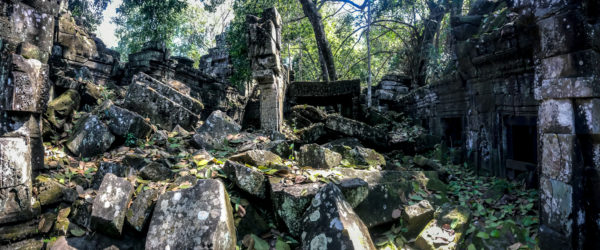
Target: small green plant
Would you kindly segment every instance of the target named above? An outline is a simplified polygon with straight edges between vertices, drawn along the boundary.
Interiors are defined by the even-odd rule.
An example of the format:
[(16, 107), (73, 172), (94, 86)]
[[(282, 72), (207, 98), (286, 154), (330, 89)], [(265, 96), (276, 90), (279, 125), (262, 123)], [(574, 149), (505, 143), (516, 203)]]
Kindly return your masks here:
[(126, 136), (125, 145), (129, 147), (132, 147), (137, 145), (137, 138), (132, 133), (128, 133)]

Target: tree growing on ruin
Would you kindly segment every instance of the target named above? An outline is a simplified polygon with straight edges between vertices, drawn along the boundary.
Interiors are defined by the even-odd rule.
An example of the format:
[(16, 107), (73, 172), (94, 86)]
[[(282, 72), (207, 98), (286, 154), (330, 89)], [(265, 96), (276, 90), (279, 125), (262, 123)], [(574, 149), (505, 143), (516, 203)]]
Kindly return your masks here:
[(95, 31), (98, 25), (102, 23), (103, 17), (103, 12), (111, 2), (111, 0), (68, 0), (68, 8), (71, 12), (73, 16), (78, 18), (82, 22), (81, 24), (90, 31)]

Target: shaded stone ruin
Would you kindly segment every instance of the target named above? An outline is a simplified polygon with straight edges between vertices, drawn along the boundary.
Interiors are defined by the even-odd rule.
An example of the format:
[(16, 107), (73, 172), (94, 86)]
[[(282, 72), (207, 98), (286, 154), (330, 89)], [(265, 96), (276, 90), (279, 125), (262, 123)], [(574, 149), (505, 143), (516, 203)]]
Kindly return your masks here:
[(360, 80), (343, 80), (345, 81), (322, 82), (294, 82), (290, 85), (287, 97), (287, 101), (288, 105), (293, 106), (303, 104), (325, 107), (333, 107), (334, 111), (340, 113), (344, 116), (356, 119), (359, 117), (360, 111), (360, 104), (359, 99), (361, 91), (360, 86)]
[[(457, 72), (446, 76), (441, 80), (400, 95), (376, 91), (375, 98), (379, 108), (400, 111), (410, 114), (433, 134), (443, 137), (446, 144), (463, 150), (463, 157), (480, 173), (512, 178), (524, 174), (532, 186), (539, 185), (541, 196), (541, 214), (540, 245), (542, 249), (573, 249), (598, 248), (597, 238), (600, 231), (598, 196), (598, 154), (598, 95), (597, 71), (599, 42), (598, 31), (598, 4), (594, 1), (476, 1), (467, 15), (454, 17), (451, 21), (457, 58)], [(377, 89), (387, 90), (389, 84), (385, 78)]]

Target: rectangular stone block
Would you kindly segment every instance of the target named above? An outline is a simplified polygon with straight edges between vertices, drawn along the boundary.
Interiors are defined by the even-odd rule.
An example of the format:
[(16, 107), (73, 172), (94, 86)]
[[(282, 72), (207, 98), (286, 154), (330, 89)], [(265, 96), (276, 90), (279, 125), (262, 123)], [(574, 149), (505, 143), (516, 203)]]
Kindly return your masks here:
[(32, 195), (31, 191), (32, 187), (31, 174), (31, 154), (29, 146), (29, 139), (22, 137), (0, 137), (0, 224), (27, 220), (32, 218), (33, 214)]
[(538, 23), (540, 38), (541, 56), (543, 58), (571, 52), (583, 49), (590, 43), (587, 35), (585, 22), (583, 14), (575, 10), (565, 12), (540, 20)]
[(600, 136), (600, 98), (594, 98), (590, 99), (579, 99), (575, 100), (576, 118), (575, 122), (576, 126), (576, 133), (579, 134), (595, 135), (596, 138)]
[(544, 134), (541, 139), (543, 144), (542, 149), (542, 160), (541, 171), (543, 176), (566, 183), (571, 183), (574, 172), (574, 168), (581, 167), (579, 163), (582, 163), (581, 155), (579, 154), (580, 150), (577, 144), (577, 139), (575, 135), (557, 134)]
[(542, 80), (541, 85), (538, 89), (539, 94), (536, 98), (540, 100), (545, 99), (556, 99), (577, 98), (600, 97), (600, 80), (595, 76), (590, 76), (588, 77), (582, 77), (560, 78)]
[(0, 37), (5, 37), (14, 42), (18, 43), (27, 41), (39, 47), (43, 51), (49, 53), (51, 50), (53, 44), (54, 28), (54, 16), (51, 14), (43, 13), (37, 9), (22, 3), (16, 3), (12, 2), (12, 8), (10, 14), (10, 34), (0, 34)]
[(549, 100), (543, 101), (539, 107), (538, 115), (539, 119), (539, 126), (542, 132), (546, 133), (573, 134), (575, 131), (575, 116), (574, 112), (573, 101), (569, 99), (565, 99), (557, 100)]
[(570, 237), (574, 221), (572, 215), (574, 211), (573, 208), (573, 187), (570, 185), (563, 182), (544, 177), (540, 177), (541, 209), (541, 224), (559, 232), (563, 235)]
[(541, 75), (542, 79), (564, 78), (573, 77), (580, 77), (593, 76), (598, 74), (600, 70), (597, 66), (600, 65), (600, 56), (595, 50), (589, 49), (587, 50), (579, 51), (567, 54), (564, 54), (543, 59), (541, 63)]
[(47, 76), (48, 72), (48, 65), (43, 64), (39, 61), (34, 59), (26, 59), (21, 56), (16, 54), (12, 54), (12, 70), (7, 80), (0, 83), (0, 89), (3, 89), (0, 93), (0, 110), (11, 111), (19, 111), (40, 113), (45, 110), (48, 98), (49, 84)]

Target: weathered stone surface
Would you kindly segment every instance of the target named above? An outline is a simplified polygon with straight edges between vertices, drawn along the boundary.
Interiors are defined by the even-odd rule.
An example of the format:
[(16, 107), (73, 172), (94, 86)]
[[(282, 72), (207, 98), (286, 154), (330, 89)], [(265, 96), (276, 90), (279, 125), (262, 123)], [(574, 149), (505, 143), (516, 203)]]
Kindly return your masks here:
[(18, 53), (26, 59), (34, 59), (39, 61), (43, 63), (47, 63), (48, 61), (49, 55), (48, 51), (44, 51), (40, 50), (40, 48), (35, 45), (28, 42), (22, 42), (17, 49)]
[(116, 236), (120, 236), (122, 231), (125, 218), (129, 203), (134, 191), (134, 187), (126, 179), (120, 178), (110, 173), (104, 176), (104, 179), (93, 204), (91, 222), (92, 228), (99, 232), (109, 235)]
[(551, 100), (543, 101), (539, 108), (540, 126), (541, 132), (552, 133), (573, 134), (575, 131), (575, 118), (573, 101), (569, 99), (563, 100)]
[(299, 237), (302, 231), (302, 226), (301, 222), (303, 213), (307, 209), (315, 195), (325, 184), (321, 183), (316, 183), (300, 184), (288, 186), (282, 183), (271, 183), (271, 198), (277, 215), (287, 227), (292, 235)]
[(32, 168), (31, 153), (28, 146), (28, 142), (27, 138), (17, 137), (12, 138), (8, 137), (0, 137), (0, 197), (4, 197), (0, 201), (0, 224), (30, 219), (33, 215), (34, 211), (32, 201), (32, 179), (31, 181)]
[(7, 245), (3, 246), (0, 246), (0, 250), (36, 250), (43, 249), (44, 247), (44, 243), (42, 239), (27, 239), (29, 240), (25, 240)]
[(94, 115), (90, 115), (82, 120), (75, 128), (72, 136), (68, 140), (66, 146), (74, 155), (84, 157), (91, 157), (105, 152), (111, 146), (115, 139), (114, 135), (111, 134), (107, 126), (103, 124), (97, 116)]
[(69, 219), (74, 223), (82, 227), (86, 228), (90, 228), (91, 222), (91, 217), (93, 205), (93, 199), (80, 199), (76, 200), (73, 204), (71, 213)]
[(173, 177), (174, 175), (172, 171), (168, 168), (162, 164), (158, 162), (152, 162), (147, 165), (140, 170), (139, 175), (141, 177), (147, 180), (158, 181), (165, 180)]
[(37, 197), (39, 201), (41, 206), (45, 206), (55, 204), (63, 201), (63, 194), (65, 191), (65, 187), (56, 181), (52, 179), (47, 176), (39, 175), (41, 176), (36, 177), (36, 184), (38, 193)]
[(556, 231), (563, 235), (571, 235), (573, 228), (573, 222), (574, 224), (573, 215), (576, 208), (573, 207), (574, 191), (573, 186), (565, 183), (542, 176), (540, 179), (540, 188), (541, 222)]
[(297, 105), (292, 107), (292, 111), (291, 116), (292, 122), (297, 126), (295, 127), (299, 129), (310, 125), (310, 123), (320, 123), (324, 122), (327, 117), (327, 114), (319, 109), (313, 106), (307, 105)]
[(183, 249), (206, 248), (223, 250), (236, 248), (236, 237), (231, 206), (227, 193), (223, 184), (217, 180), (207, 179), (209, 180), (201, 180), (192, 188), (178, 191), (168, 192), (160, 196), (154, 211), (147, 236), (146, 249)]
[(309, 166), (315, 168), (324, 169), (328, 169), (336, 167), (341, 163), (342, 157), (340, 154), (331, 150), (320, 146), (316, 144), (306, 144), (308, 145), (303, 145), (298, 153), (298, 158), (300, 166)]
[(376, 151), (372, 149), (366, 148), (360, 146), (356, 146), (353, 148), (346, 146), (339, 146), (331, 146), (333, 150), (341, 154), (343, 158), (348, 161), (352, 165), (363, 167), (378, 167), (385, 166), (386, 162), (384, 156), (380, 154)]
[(29, 221), (24, 223), (12, 225), (3, 225), (0, 229), (0, 243), (5, 244), (3, 243), (13, 242), (29, 238), (38, 234), (38, 224), (34, 221)]
[(159, 195), (159, 191), (155, 189), (148, 189), (139, 194), (133, 202), (131, 206), (127, 212), (126, 218), (128, 223), (139, 232), (142, 232), (149, 223), (150, 222), (151, 214), (154, 208), (155, 203)]
[(66, 235), (69, 233), (70, 223), (68, 216), (69, 216), (71, 211), (71, 207), (61, 205), (60, 209), (59, 209), (55, 224), (53, 230), (55, 235)]
[(387, 145), (387, 135), (381, 131), (364, 123), (336, 115), (329, 115), (326, 121), (326, 128), (350, 137), (354, 137), (360, 140), (365, 143), (375, 146), (384, 147)]
[(62, 128), (65, 123), (69, 121), (72, 113), (79, 108), (81, 98), (79, 94), (76, 90), (69, 89), (58, 97), (49, 102), (48, 107), (45, 114), (45, 117), (51, 125), (52, 125), (56, 128)]
[(177, 124), (186, 129), (192, 129), (200, 119), (200, 115), (204, 106), (199, 101), (178, 92), (165, 84), (154, 79), (142, 73), (134, 77), (127, 93), (124, 105), (126, 109), (133, 110), (144, 117), (148, 117), (152, 123), (157, 125), (166, 130), (172, 130)]
[(112, 162), (101, 162), (99, 167), (94, 176), (91, 185), (92, 189), (99, 189), (103, 181), (105, 176), (110, 173), (115, 175), (118, 177), (126, 177), (132, 173), (130, 168), (120, 164)]
[(152, 131), (152, 127), (143, 117), (136, 113), (123, 108), (121, 108), (113, 104), (109, 99), (101, 107), (98, 111), (98, 117), (103, 120), (113, 134), (125, 138), (132, 136), (138, 139), (146, 139)]
[(327, 135), (327, 131), (325, 129), (325, 125), (322, 123), (317, 123), (301, 129), (295, 132), (300, 138), (301, 143), (309, 143), (318, 141), (323, 136)]
[(75, 21), (69, 12), (60, 16), (58, 24), (58, 35), (57, 40), (58, 44), (62, 46), (62, 56), (66, 59), (80, 63), (84, 63), (98, 54), (95, 41), (90, 37), (84, 29), (76, 25)]
[(223, 142), (229, 134), (236, 134), (240, 132), (241, 126), (232, 119), (222, 112), (217, 110), (212, 113), (207, 119), (203, 125), (197, 130), (197, 134), (193, 137), (195, 142), (199, 147), (207, 149), (217, 148), (222, 146)]
[(127, 237), (127, 236), (122, 239), (111, 238), (104, 236), (100, 234), (94, 234), (89, 236), (79, 237), (71, 237), (67, 238), (64, 236), (59, 237), (53, 242), (48, 243), (46, 249), (53, 250), (84, 250), (107, 249), (144, 249), (143, 241), (138, 238)]
[(283, 140), (276, 140), (268, 143), (264, 146), (264, 150), (268, 150), (285, 159), (288, 159), (289, 157), (293, 152), (290, 145), (287, 141)]
[(309, 207), (304, 214), (302, 222), (304, 227), (301, 235), (302, 249), (376, 249), (371, 239), (368, 229), (361, 220), (354, 212), (349, 204), (345, 201), (342, 193), (337, 186), (331, 183), (324, 187), (316, 194)]
[(542, 164), (541, 173), (542, 175), (552, 179), (567, 183), (571, 183), (573, 175), (573, 168), (577, 166), (582, 161), (581, 157), (578, 153), (577, 143), (577, 139), (575, 135), (553, 134), (543, 134), (541, 140), (544, 146), (542, 150)]
[[(40, 1), (27, 1), (28, 4), (17, 2), (12, 3), (8, 18), (9, 23), (3, 25), (3, 31), (1, 37), (17, 43), (24, 42), (30, 42), (37, 46), (43, 51), (50, 52), (53, 44), (54, 18), (55, 11), (44, 12), (48, 9), (38, 8), (38, 6)], [(9, 26), (5, 28), (4, 25)], [(52, 4), (56, 5), (54, 2)]]
[(232, 161), (227, 161), (223, 169), (229, 179), (233, 181), (236, 185), (236, 186), (252, 195), (262, 199), (266, 198), (267, 179), (264, 174), (260, 171)]
[[(458, 249), (458, 243), (461, 239), (470, 219), (470, 213), (468, 209), (457, 207), (444, 207), (438, 216), (434, 220), (430, 221), (416, 239), (415, 244), (419, 249), (433, 250), (434, 249)], [(450, 225), (453, 222), (456, 226), (452, 229), (447, 229), (443, 227), (444, 223)]]
[(49, 86), (48, 75), (48, 65), (43, 64), (39, 61), (34, 59), (26, 59), (19, 55), (12, 54), (10, 59), (12, 63), (12, 70), (9, 74), (9, 79), (5, 81), (0, 81), (0, 88), (4, 90), (0, 95), (0, 110), (11, 111), (19, 111), (41, 113), (45, 110), (48, 98)]
[(368, 195), (369, 191), (368, 183), (363, 180), (359, 178), (348, 178), (340, 181), (338, 185), (344, 196), (346, 201), (350, 204), (352, 208), (355, 208), (361, 203), (365, 200)]
[(428, 200), (423, 200), (418, 203), (408, 206), (406, 206), (402, 212), (402, 217), (407, 228), (407, 235), (412, 236), (417, 235), (433, 217), (434, 213), (434, 209), (431, 205)]
[(277, 155), (269, 151), (261, 150), (252, 150), (232, 156), (229, 158), (231, 161), (235, 161), (244, 164), (248, 164), (254, 166), (263, 166), (267, 167), (270, 166), (283, 165), (282, 159)]

